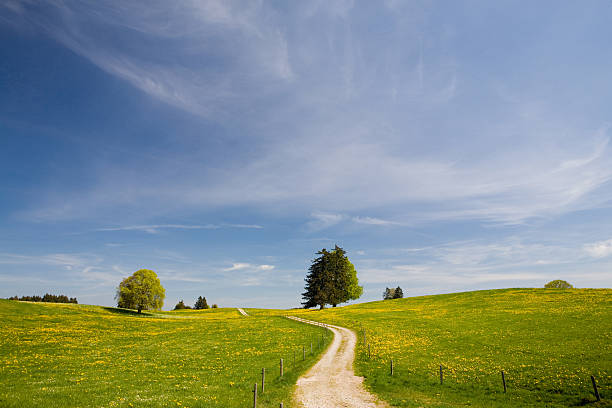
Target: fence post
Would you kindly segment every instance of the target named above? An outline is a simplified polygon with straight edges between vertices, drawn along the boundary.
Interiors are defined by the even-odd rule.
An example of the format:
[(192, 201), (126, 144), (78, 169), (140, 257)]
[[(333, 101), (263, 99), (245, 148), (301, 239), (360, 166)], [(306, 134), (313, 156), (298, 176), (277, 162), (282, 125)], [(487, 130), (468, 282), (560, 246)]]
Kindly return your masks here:
[(443, 385), (443, 368), (441, 364), (439, 368), (440, 378), (440, 384)]
[(262, 381), (261, 392), (264, 393), (265, 387), (265, 368), (262, 368)]
[(283, 408), (284, 404), (283, 406), (283, 402), (280, 403), (280, 408)]
[(254, 388), (253, 392), (254, 394), (253, 401), (253, 408), (256, 408), (257, 406), (257, 383), (254, 384)]
[(392, 377), (394, 373), (394, 364), (393, 359), (391, 359), (390, 364), (390, 373)]
[(281, 357), (280, 362), (280, 377), (283, 377), (284, 372), (283, 367), (284, 369), (283, 364), (283, 360)]
[(371, 353), (370, 344), (368, 344), (368, 359), (371, 359)]
[(591, 374), (591, 379), (595, 395), (597, 401), (601, 401), (600, 394), (599, 394), (595, 378)]
[(507, 390), (506, 386), (505, 375), (503, 370), (502, 369), (501, 373), (503, 385), (504, 391), (505, 394)]
[(310, 352), (312, 356), (313, 353), (313, 344), (311, 341), (310, 346)]
[(293, 364), (295, 367), (296, 359), (295, 354), (295, 350), (293, 350)]
[(303, 361), (305, 361), (305, 347), (303, 344)]

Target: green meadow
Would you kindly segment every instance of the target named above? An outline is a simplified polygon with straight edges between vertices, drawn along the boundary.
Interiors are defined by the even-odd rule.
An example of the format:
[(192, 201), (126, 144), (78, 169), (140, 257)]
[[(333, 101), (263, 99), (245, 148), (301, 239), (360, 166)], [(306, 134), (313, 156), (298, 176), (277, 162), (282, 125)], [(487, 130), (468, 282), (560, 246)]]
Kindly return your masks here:
[[(359, 334), (360, 339), (355, 366), (357, 373), (365, 377), (366, 387), (396, 407), (446, 407), (465, 406), (488, 407), (523, 407), (612, 406), (612, 289), (582, 289), (562, 290), (550, 289), (508, 289), (471, 292), (380, 301), (318, 311), (296, 311), (292, 313), (302, 317), (349, 327)], [(591, 381), (592, 374), (597, 380), (602, 401), (596, 404)], [(503, 369), (508, 390), (504, 394), (501, 375)], [(443, 385), (440, 384), (440, 364), (443, 368)], [(394, 373), (391, 377), (391, 359), (394, 365)]]
[[(254, 384), (258, 382), (258, 407), (278, 407), (281, 400), (288, 407), (293, 386), (299, 375), (312, 365), (332, 338), (325, 329), (292, 321), (279, 316), (244, 317), (235, 309), (213, 309), (194, 311), (137, 314), (126, 310), (82, 305), (34, 303), (0, 300), (0, 407), (241, 407), (252, 406)], [(266, 368), (265, 392), (261, 392), (261, 368)], [(284, 357), (284, 377), (279, 377), (279, 359)], [(306, 359), (302, 361), (302, 345), (308, 345)], [(315, 345), (311, 355), (309, 346), (312, 341)], [(299, 355), (293, 363), (293, 354)]]
[[(126, 310), (83, 305), (34, 303), (0, 300), (0, 407), (132, 407), (243, 407), (252, 406), (254, 382), (261, 386), (261, 368), (266, 368), (266, 392), (259, 390), (258, 407), (291, 406), (291, 396), (296, 379), (311, 366), (330, 341), (330, 334), (320, 327), (302, 324), (283, 318), (287, 314), (345, 326), (360, 334), (355, 367), (357, 374), (365, 377), (365, 386), (395, 407), (523, 407), (612, 406), (612, 289), (507, 289), (399, 299), (318, 310), (280, 310), (246, 309), (252, 316), (242, 317), (236, 309), (191, 310), (137, 314)], [(589, 376), (595, 376), (602, 401), (596, 404)], [(279, 377), (279, 359), (284, 358), (285, 376)], [(505, 373), (507, 392), (503, 390), (501, 371)], [(440, 384), (440, 364), (443, 370), (443, 384)], [(394, 373), (389, 371), (393, 359)]]

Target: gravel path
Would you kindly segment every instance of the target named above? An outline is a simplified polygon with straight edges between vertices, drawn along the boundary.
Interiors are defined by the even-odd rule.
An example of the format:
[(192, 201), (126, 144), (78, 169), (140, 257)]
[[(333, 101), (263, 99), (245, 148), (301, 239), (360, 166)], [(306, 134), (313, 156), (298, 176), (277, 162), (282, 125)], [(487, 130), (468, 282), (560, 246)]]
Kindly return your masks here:
[(373, 395), (366, 391), (363, 385), (363, 377), (354, 376), (353, 365), (357, 337), (351, 330), (337, 326), (328, 325), (295, 317), (288, 317), (294, 320), (326, 327), (334, 333), (334, 338), (332, 343), (319, 361), (304, 375), (298, 379), (294, 399), (297, 406), (305, 408), (376, 408), (389, 407), (385, 403), (380, 401)]

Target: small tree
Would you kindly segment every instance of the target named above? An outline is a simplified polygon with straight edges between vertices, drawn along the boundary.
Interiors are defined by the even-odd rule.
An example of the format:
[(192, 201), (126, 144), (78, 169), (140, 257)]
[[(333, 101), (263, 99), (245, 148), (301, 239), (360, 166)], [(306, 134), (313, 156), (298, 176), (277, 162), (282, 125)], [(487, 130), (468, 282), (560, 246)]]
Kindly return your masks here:
[(564, 280), (553, 280), (544, 285), (545, 288), (551, 288), (566, 289), (570, 289), (574, 287), (571, 284)]
[(396, 299), (403, 298), (403, 292), (401, 288), (399, 286), (394, 290), (393, 299)]
[(212, 307), (213, 309), (218, 308), (218, 305), (217, 304), (213, 304)]
[(395, 289), (389, 288), (387, 287), (383, 293), (383, 300), (389, 300), (394, 298), (394, 295)]
[(182, 310), (187, 308), (183, 300), (179, 300), (181, 301), (177, 303), (174, 309), (175, 310)]
[(163, 301), (165, 297), (165, 290), (155, 272), (151, 270), (142, 269), (135, 272), (131, 276), (126, 278), (122, 281), (117, 289), (116, 298), (118, 302), (118, 307), (138, 310), (138, 314), (143, 310), (150, 310), (148, 309), (159, 310), (163, 305)]
[(199, 310), (204, 309), (208, 309), (209, 307), (208, 305), (205, 297), (199, 296), (194, 305), (194, 309)]

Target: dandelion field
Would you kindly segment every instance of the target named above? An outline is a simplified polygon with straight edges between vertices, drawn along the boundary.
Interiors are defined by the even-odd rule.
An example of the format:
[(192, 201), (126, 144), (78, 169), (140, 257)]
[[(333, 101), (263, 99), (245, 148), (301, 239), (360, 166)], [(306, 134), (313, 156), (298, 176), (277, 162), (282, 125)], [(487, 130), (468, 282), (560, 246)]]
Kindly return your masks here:
[[(301, 374), (314, 363), (331, 338), (325, 329), (292, 321), (277, 315), (242, 317), (236, 309), (212, 309), (200, 311), (172, 312), (139, 315), (118, 309), (81, 305), (32, 303), (0, 300), (0, 407), (239, 407), (252, 406), (254, 382), (259, 386), (258, 407), (278, 407), (282, 400), (288, 408), (294, 383)], [(313, 354), (308, 347), (305, 362), (301, 358), (302, 345), (308, 345), (315, 341)], [(261, 394), (261, 368), (266, 368), (266, 390)], [(279, 379), (279, 359), (284, 357), (284, 377)], [(301, 357), (293, 364), (293, 353), (299, 351)]]
[[(612, 289), (557, 290), (553, 289), (507, 289), (410, 298), (367, 303), (320, 311), (295, 311), (296, 315), (314, 320), (337, 324), (353, 329), (360, 337), (355, 366), (357, 374), (365, 377), (365, 384), (393, 406), (408, 407), (446, 407), (465, 406), (488, 407), (520, 407), (612, 406)], [(590, 378), (592, 374), (597, 380), (602, 401), (596, 404)], [(503, 392), (501, 370), (505, 372), (508, 393)], [(372, 354), (370, 358), (363, 340), (363, 329)], [(443, 365), (443, 385), (440, 385), (439, 365)], [(390, 374), (391, 358), (394, 364), (394, 374)]]

